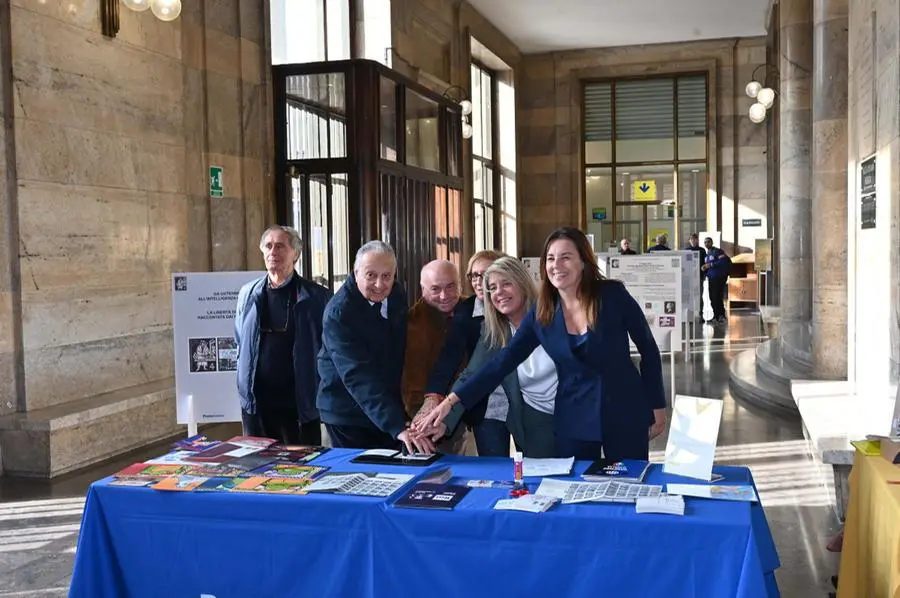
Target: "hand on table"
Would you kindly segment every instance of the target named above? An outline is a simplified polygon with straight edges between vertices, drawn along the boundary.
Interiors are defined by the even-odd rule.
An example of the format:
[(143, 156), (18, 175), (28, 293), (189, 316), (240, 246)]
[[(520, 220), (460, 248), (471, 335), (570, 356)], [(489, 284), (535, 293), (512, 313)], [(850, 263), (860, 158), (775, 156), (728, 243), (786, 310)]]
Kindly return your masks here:
[(434, 454), (434, 445), (430, 437), (411, 428), (409, 428), (398, 434), (397, 439), (404, 443), (408, 453), (413, 453)]

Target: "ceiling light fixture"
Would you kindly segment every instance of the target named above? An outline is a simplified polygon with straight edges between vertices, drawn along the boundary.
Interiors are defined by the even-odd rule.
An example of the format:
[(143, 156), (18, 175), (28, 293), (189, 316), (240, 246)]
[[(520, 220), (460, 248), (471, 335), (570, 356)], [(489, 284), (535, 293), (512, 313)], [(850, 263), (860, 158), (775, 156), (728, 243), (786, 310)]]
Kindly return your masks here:
[[(157, 19), (164, 22), (173, 21), (179, 17), (182, 11), (182, 0), (121, 0), (121, 3), (134, 12), (145, 12), (149, 9)], [(100, 0), (101, 26), (103, 35), (113, 39), (119, 33), (120, 23), (119, 0)]]

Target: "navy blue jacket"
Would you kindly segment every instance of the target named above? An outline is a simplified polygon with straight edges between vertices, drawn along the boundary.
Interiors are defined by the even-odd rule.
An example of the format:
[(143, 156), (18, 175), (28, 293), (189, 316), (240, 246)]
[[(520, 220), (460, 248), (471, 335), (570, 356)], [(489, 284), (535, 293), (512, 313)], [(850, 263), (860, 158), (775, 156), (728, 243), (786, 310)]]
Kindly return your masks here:
[[(426, 384), (425, 392), (446, 395), (450, 390), (464, 360), (472, 357), (478, 344), (484, 319), (484, 316), (472, 317), (477, 297), (473, 295), (457, 303), (443, 348)], [(469, 425), (475, 425), (483, 419), (487, 404), (487, 401), (466, 412), (463, 418)]]
[(401, 391), (401, 382), (405, 350), (408, 306), (406, 294), (396, 281), (387, 300), (388, 317), (386, 321), (370, 304), (359, 291), (352, 273), (325, 308), (323, 328), (323, 343), (318, 358), (318, 369), (320, 380), (317, 404), (323, 423), (336, 425), (373, 426), (395, 437), (406, 428), (406, 417)]
[[(536, 321), (534, 308), (528, 313), (508, 346), (501, 350), (479, 373), (455, 390), (465, 407), (471, 407), (492, 390), (540, 345), (555, 362), (559, 381), (555, 406), (556, 436), (579, 440), (602, 441), (605, 435), (613, 435), (647, 438), (647, 428), (653, 421), (652, 410), (666, 406), (660, 353), (642, 310), (619, 281), (602, 281), (601, 303), (595, 328), (589, 331), (583, 360), (573, 355), (561, 306), (557, 306), (553, 321), (545, 327)], [(641, 355), (640, 371), (635, 367), (630, 356), (629, 335)]]
[[(301, 423), (319, 419), (316, 408), (316, 395), (318, 383), (316, 360), (322, 341), (322, 320), (325, 307), (332, 295), (330, 290), (303, 278), (295, 273), (289, 284), (294, 285), (297, 292), (292, 314), (295, 325), (293, 355), (296, 403)], [(256, 400), (253, 389), (259, 352), (260, 333), (259, 328), (259, 310), (268, 276), (267, 275), (243, 285), (239, 293), (235, 317), (235, 337), (238, 348), (237, 371), (237, 385), (243, 411), (250, 414), (256, 414)]]
[(712, 247), (707, 253), (704, 260), (710, 267), (706, 272), (707, 279), (720, 279), (728, 276), (731, 264), (731, 260), (720, 248)]

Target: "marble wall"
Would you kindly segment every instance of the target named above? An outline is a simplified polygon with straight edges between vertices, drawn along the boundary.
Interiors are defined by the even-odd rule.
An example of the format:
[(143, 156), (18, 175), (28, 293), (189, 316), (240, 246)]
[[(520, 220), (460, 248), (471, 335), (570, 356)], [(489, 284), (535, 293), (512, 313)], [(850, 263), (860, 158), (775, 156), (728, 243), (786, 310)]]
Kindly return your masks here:
[[(849, 293), (848, 302), (848, 378), (878, 389), (897, 384), (900, 367), (900, 213), (900, 0), (853, 0), (849, 3), (848, 196), (847, 233)], [(874, 228), (861, 229), (859, 164), (872, 156), (876, 156), (876, 220)]]
[[(525, 255), (537, 255), (548, 232), (561, 225), (584, 224), (583, 204), (581, 128), (582, 80), (707, 71), (709, 84), (709, 186), (707, 216), (710, 230), (721, 230), (726, 250), (752, 251), (755, 238), (766, 235), (766, 126), (751, 123), (746, 113), (750, 103), (743, 90), (754, 69), (767, 60), (764, 37), (644, 46), (569, 51), (524, 56), (518, 80), (518, 107), (520, 171), (520, 245)], [(743, 218), (762, 218), (762, 227), (743, 227), (740, 223)]]
[[(121, 7), (121, 30), (114, 40), (100, 35), (99, 0), (12, 0), (9, 18), (0, 20), (0, 47), (11, 45), (11, 71), (0, 77), (0, 94), (11, 85), (11, 103), (0, 103), (0, 110), (12, 108), (15, 155), (12, 189), (0, 187), (3, 239), (0, 252), (0, 367), (7, 367), (9, 292), (21, 289), (21, 346), (12, 352), (24, 372), (24, 387), (11, 398), (36, 419), (47, 407), (82, 405), (98, 395), (168, 379), (173, 375), (170, 276), (173, 271), (233, 270), (259, 266), (258, 235), (271, 219), (271, 143), (265, 3), (236, 0), (185, 2), (182, 17), (170, 23)], [(224, 166), (225, 198), (208, 199), (208, 165)], [(17, 236), (17, 250), (6, 256), (6, 240)], [(10, 150), (0, 131), (0, 158)], [(0, 388), (0, 414), (10, 392)]]

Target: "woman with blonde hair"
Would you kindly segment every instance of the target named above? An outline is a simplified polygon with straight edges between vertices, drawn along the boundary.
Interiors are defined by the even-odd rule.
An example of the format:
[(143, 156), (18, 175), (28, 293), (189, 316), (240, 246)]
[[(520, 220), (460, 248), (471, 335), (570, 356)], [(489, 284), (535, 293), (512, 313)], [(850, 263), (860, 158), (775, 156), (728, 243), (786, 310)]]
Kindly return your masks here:
[[(592, 248), (583, 232), (574, 227), (563, 227), (553, 232), (546, 240), (541, 259), (541, 284), (537, 305), (526, 316), (511, 342), (494, 356), (478, 373), (459, 386), (415, 426), (421, 430), (440, 423), (457, 403), (467, 404), (492, 389), (541, 345), (556, 364), (559, 386), (554, 412), (554, 427), (557, 456), (581, 459), (648, 459), (649, 440), (664, 432), (667, 417), (660, 353), (641, 308), (620, 282), (604, 279), (600, 274)], [(628, 339), (633, 341), (641, 357), (639, 369), (632, 361)]]
[[(528, 457), (551, 457), (555, 452), (553, 417), (558, 381), (554, 363), (539, 345), (486, 397), (476, 398), (455, 408), (454, 413), (446, 422), (451, 429), (464, 410), (483, 410), (484, 416), (473, 426), (479, 456), (509, 456), (509, 439), (510, 433), (519, 449)], [(488, 267), (484, 277), (485, 298), (484, 303), (484, 321), (480, 338), (466, 369), (459, 377), (454, 387), (459, 387), (476, 374), (492, 357), (509, 344), (514, 334), (538, 298), (537, 288), (522, 262), (512, 257), (502, 257)]]

